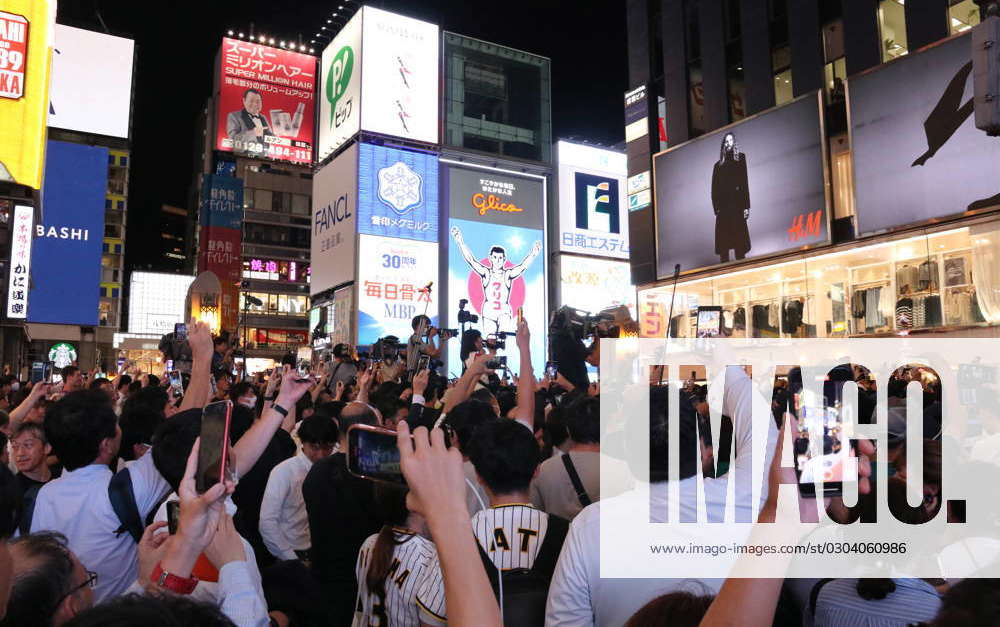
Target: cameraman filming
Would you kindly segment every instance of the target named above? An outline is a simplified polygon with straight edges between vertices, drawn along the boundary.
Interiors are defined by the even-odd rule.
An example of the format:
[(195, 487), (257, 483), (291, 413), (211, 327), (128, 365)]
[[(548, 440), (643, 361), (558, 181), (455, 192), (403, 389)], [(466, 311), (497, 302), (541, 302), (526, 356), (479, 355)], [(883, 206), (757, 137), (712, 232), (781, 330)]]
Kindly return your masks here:
[(406, 352), (406, 371), (411, 372), (416, 371), (421, 355), (428, 355), (433, 359), (439, 359), (444, 342), (451, 338), (450, 334), (441, 336), (441, 344), (435, 343), (434, 339), (438, 334), (438, 330), (431, 325), (431, 321), (428, 316), (421, 314), (413, 318), (411, 324), (414, 332), (408, 340)]

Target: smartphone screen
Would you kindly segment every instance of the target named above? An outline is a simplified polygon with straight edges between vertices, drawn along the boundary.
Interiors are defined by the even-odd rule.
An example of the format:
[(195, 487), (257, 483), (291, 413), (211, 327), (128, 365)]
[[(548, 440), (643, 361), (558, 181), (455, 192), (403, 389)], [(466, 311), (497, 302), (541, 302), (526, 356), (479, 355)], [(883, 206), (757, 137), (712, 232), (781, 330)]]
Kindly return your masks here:
[(417, 371), (427, 370), (430, 366), (430, 361), (431, 357), (428, 355), (421, 355), (418, 361), (417, 367)]
[(187, 339), (187, 325), (184, 323), (176, 323), (174, 329), (174, 339), (182, 341)]
[[(839, 407), (825, 407), (822, 395), (814, 395), (804, 391), (797, 402), (798, 430), (793, 440), (795, 467), (798, 478), (800, 494), (806, 497), (816, 497), (815, 481), (822, 480), (823, 496), (837, 496), (842, 494), (845, 477), (843, 445), (842, 417)], [(813, 450), (811, 438), (818, 438), (817, 449)], [(847, 481), (857, 481), (855, 476)]]
[(45, 364), (45, 374), (44, 381), (49, 384), (53, 383), (54, 378), (55, 374), (55, 363), (50, 361)]
[(397, 445), (396, 432), (366, 425), (353, 425), (348, 432), (348, 470), (358, 477), (388, 482), (405, 484), (401, 471), (399, 450)]
[(196, 488), (199, 493), (204, 492), (224, 479), (225, 467), (224, 460), (228, 459), (229, 432), (232, 409), (232, 402), (227, 400), (208, 404), (204, 407), (203, 411), (200, 438), (201, 437), (196, 478)]
[(179, 371), (170, 371), (168, 375), (169, 383), (170, 387), (178, 394), (183, 394), (183, 382), (181, 374)]
[(722, 312), (721, 307), (699, 307), (697, 313), (697, 324), (696, 337), (701, 338), (711, 338), (720, 336), (722, 328)]
[(170, 535), (176, 534), (178, 528), (180, 512), (180, 501), (172, 500), (166, 503), (167, 515), (168, 531)]
[(549, 379), (553, 381), (557, 378), (558, 372), (558, 363), (555, 361), (547, 361), (545, 367), (545, 374)]

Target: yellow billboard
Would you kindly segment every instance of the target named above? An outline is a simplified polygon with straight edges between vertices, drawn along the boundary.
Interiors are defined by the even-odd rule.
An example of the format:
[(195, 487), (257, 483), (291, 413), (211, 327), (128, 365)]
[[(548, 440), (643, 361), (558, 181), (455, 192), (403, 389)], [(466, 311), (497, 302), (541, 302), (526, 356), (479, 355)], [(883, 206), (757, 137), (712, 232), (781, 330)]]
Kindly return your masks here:
[(17, 183), (39, 189), (42, 181), (49, 100), (49, 87), (56, 0), (0, 0), (0, 180)]

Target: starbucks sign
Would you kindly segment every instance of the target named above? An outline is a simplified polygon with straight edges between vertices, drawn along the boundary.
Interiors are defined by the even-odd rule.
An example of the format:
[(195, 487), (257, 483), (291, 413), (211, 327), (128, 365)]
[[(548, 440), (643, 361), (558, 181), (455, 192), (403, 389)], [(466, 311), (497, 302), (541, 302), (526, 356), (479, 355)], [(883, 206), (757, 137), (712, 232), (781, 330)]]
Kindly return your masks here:
[(55, 367), (60, 369), (73, 364), (77, 359), (77, 351), (75, 347), (68, 343), (63, 342), (53, 345), (50, 349), (48, 355), (49, 361), (54, 363)]

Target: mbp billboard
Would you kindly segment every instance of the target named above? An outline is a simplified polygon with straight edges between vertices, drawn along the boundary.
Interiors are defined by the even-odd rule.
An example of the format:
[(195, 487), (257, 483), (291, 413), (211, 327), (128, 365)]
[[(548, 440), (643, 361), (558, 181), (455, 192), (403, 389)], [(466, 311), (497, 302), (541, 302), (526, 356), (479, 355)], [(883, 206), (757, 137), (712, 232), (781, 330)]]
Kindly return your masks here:
[(829, 236), (825, 185), (824, 148), (820, 112), (820, 94), (806, 95), (790, 103), (680, 145), (654, 157), (658, 277), (670, 277), (678, 263), (682, 272), (742, 259), (756, 257), (828, 242)]
[(1000, 142), (975, 127), (973, 116), (973, 86), (970, 36), (966, 35), (942, 43), (920, 53), (908, 55), (849, 81), (848, 89), (858, 228), (860, 233), (866, 234), (906, 224), (997, 205), (1000, 201)]
[(367, 144), (360, 144), (359, 155), (358, 222), (359, 233), (371, 235), (413, 239), (423, 241), (436, 242), (438, 235), (438, 159), (436, 155)]
[(231, 38), (224, 38), (220, 52), (220, 75), (218, 79), (216, 150), (295, 163), (311, 164), (313, 158), (313, 128), (316, 61), (313, 56)]
[(438, 143), (439, 69), (439, 29), (437, 25), (366, 6), (363, 10), (363, 23), (362, 94), (361, 125), (364, 130), (431, 143)]
[[(460, 301), (467, 300), (466, 310), (480, 317), (472, 326), (485, 334), (515, 331), (517, 310), (522, 308), (531, 330), (531, 347), (534, 369), (540, 373), (545, 359), (545, 334), (547, 326), (544, 239), (544, 223), (546, 212), (544, 179), (490, 168), (477, 168), (448, 164), (444, 170), (443, 185), (447, 191), (449, 218), (447, 315), (450, 327), (459, 327), (457, 319)], [(506, 353), (511, 371), (519, 373), (519, 358), (512, 334)], [(449, 353), (448, 372), (461, 373), (457, 344)]]
[(356, 263), (358, 158), (358, 146), (354, 144), (318, 171), (313, 178), (312, 208), (313, 214), (311, 238), (311, 296), (348, 282), (354, 280)]
[(317, 161), (321, 161), (359, 132), (361, 116), (361, 50), (362, 22), (364, 11), (363, 7), (347, 23), (322, 53), (318, 131), (318, 148)]
[(133, 40), (57, 24), (55, 31), (55, 44), (50, 89), (50, 101), (48, 123), (51, 127), (123, 138), (128, 138), (131, 107), (134, 48)]
[(436, 243), (366, 235), (359, 235), (359, 258), (362, 262), (359, 267), (358, 288), (358, 345), (367, 345), (386, 335), (395, 335), (404, 343), (412, 333), (411, 319), (418, 314), (425, 314), (430, 317), (434, 326), (438, 325), (438, 300), (435, 287), (427, 291), (426, 286), (430, 283), (438, 284), (438, 266), (439, 250)]
[(625, 154), (590, 146), (561, 141), (557, 143), (558, 163), (558, 238), (560, 251), (626, 259), (629, 257), (628, 238), (628, 212), (625, 201), (627, 167)]
[(131, 277), (129, 303), (129, 333), (142, 334), (156, 334), (160, 335), (172, 332), (175, 324), (185, 322), (185, 302), (187, 291), (195, 277), (187, 275), (133, 271)]
[(28, 306), (28, 322), (86, 325), (98, 324), (99, 291), (104, 224), (105, 195), (107, 188), (108, 148), (49, 140), (46, 161), (46, 173), (43, 191), (43, 220), (35, 226), (35, 239), (32, 248), (32, 284)]

